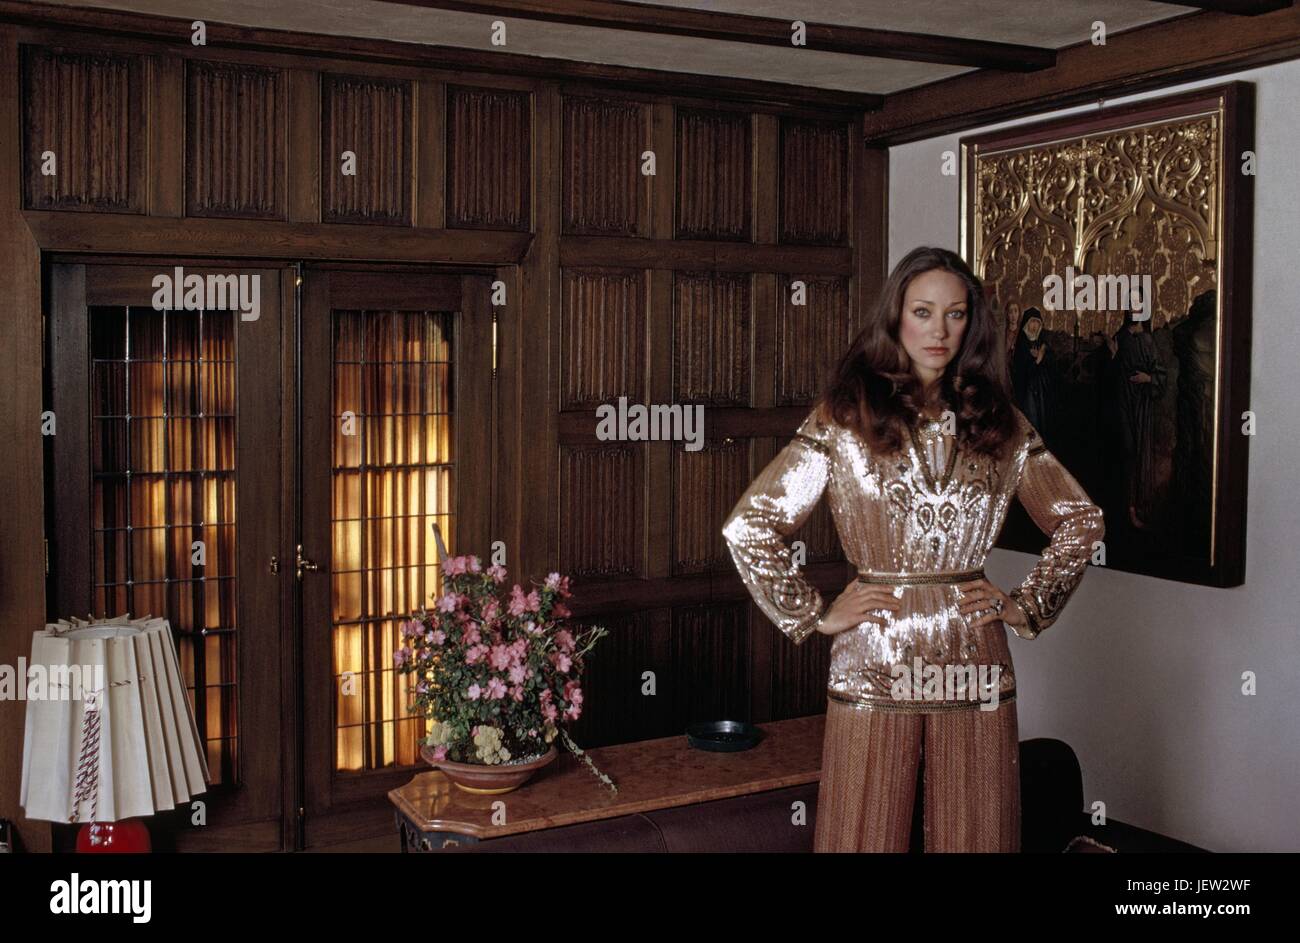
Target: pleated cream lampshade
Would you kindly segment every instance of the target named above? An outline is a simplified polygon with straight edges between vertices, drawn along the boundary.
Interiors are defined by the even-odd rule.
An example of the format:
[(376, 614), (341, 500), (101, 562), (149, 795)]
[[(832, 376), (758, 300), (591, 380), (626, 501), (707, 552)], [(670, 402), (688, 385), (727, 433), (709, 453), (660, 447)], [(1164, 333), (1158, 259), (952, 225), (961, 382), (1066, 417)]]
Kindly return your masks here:
[(34, 634), (27, 676), (27, 706), (20, 802), (29, 818), (62, 822), (116, 822), (174, 808), (207, 789), (208, 771), (204, 748), (188, 701), (169, 624), (165, 619), (121, 617), (95, 621), (59, 621)]

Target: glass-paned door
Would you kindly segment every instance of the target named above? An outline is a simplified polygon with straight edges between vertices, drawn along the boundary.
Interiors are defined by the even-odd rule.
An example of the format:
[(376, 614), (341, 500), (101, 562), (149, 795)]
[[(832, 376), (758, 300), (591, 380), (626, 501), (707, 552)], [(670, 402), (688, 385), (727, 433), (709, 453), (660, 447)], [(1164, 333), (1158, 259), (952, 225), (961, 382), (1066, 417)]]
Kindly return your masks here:
[(152, 265), (58, 265), (52, 266), (48, 351), (54, 417), (50, 616), (162, 616), (170, 622), (199, 733), (204, 738), (211, 782), (201, 812), (182, 808), (159, 834), (164, 846), (277, 849), (281, 845), (280, 584), (271, 564), (279, 544), (281, 495), (280, 432), (281, 271), (270, 269)]
[(409, 678), (392, 667), (402, 620), (440, 593), (440, 565), (433, 528), (436, 523), (450, 553), (485, 552), (488, 546), (491, 414), (491, 311), (487, 304), (488, 282), (483, 277), (337, 270), (309, 270), (303, 298), (303, 554), (310, 564), (303, 572), (303, 648), (306, 707), (307, 842), (317, 844), (345, 837), (357, 824), (357, 806), (385, 809), (386, 791), (407, 781), (421, 762), (419, 748), (427, 723), (410, 710)]

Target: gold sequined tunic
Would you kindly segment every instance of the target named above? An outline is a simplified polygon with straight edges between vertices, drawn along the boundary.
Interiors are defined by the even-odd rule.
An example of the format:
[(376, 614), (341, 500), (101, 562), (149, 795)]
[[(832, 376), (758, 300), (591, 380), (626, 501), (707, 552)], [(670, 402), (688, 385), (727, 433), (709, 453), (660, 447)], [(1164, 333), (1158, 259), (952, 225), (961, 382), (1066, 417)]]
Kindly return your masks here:
[(900, 453), (876, 455), (854, 431), (807, 416), (791, 442), (758, 475), (728, 517), (722, 532), (741, 576), (759, 608), (797, 645), (814, 633), (826, 607), (821, 595), (801, 574), (788, 543), (825, 493), (846, 556), (864, 581), (892, 584), (901, 609), (874, 612), (886, 616), (885, 625), (866, 622), (833, 636), (828, 696), (864, 708), (918, 711), (978, 709), (977, 693), (964, 687), (945, 701), (895, 698), (896, 666), (986, 666), (985, 683), (992, 683), (991, 666), (998, 666), (997, 689), (1000, 701), (1015, 697), (1015, 676), (1002, 621), (970, 628), (978, 614), (962, 615), (957, 584), (982, 577), (985, 560), (1001, 528), (1013, 495), (1051, 540), (1027, 578), (1008, 594), (1024, 612), (1028, 624), (1015, 630), (1030, 639), (1052, 624), (1081, 580), (1104, 529), (1102, 512), (1058, 461), (1018, 409), (1019, 447), (1001, 461), (953, 445), (938, 419), (922, 422)]

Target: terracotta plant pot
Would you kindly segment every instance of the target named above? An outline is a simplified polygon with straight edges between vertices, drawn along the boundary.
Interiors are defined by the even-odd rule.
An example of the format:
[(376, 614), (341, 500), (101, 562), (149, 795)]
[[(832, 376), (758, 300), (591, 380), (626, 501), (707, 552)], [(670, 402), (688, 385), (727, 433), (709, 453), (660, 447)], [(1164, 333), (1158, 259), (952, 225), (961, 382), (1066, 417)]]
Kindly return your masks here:
[(559, 752), (554, 745), (544, 754), (529, 762), (489, 765), (433, 759), (433, 748), (424, 745), (421, 749), (421, 756), (430, 766), (441, 771), (459, 788), (467, 792), (482, 795), (495, 795), (507, 793), (518, 788), (531, 778), (535, 773), (555, 760)]

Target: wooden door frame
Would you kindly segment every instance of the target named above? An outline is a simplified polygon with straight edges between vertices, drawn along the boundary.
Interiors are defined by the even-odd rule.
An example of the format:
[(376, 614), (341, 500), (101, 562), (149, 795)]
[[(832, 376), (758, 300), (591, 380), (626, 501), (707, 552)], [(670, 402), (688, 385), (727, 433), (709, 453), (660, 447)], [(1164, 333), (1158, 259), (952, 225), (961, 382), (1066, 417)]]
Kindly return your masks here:
[[(335, 772), (336, 735), (334, 694), (318, 682), (333, 673), (332, 635), (323, 635), (307, 626), (332, 622), (329, 577), (332, 571), (331, 482), (333, 341), (331, 312), (338, 307), (357, 306), (385, 291), (376, 307), (443, 309), (443, 305), (456, 304), (452, 343), (455, 463), (454, 495), (458, 552), (488, 553), (494, 523), (491, 490), (496, 409), (492, 370), (467, 368), (491, 356), (492, 324), (489, 277), (482, 272), (334, 264), (310, 266), (304, 276), (301, 304), (301, 364), (314, 366), (316, 383), (304, 376), (301, 392), (301, 533), (306, 555), (320, 566), (319, 572), (305, 574), (301, 599), (303, 712), (303, 827), (298, 837), (299, 847), (327, 844), (373, 835), (391, 827), (392, 812), (385, 793), (411, 779), (411, 767), (347, 773)], [(490, 419), (487, 430), (470, 428), (476, 402)], [(485, 469), (484, 487), (472, 488), (463, 469)]]
[[(62, 435), (54, 436), (47, 471), (47, 533), (53, 537), (46, 609), (51, 618), (89, 610), (93, 600), (90, 560), (91, 524), (89, 514), (92, 478), (84, 472), (91, 458), (88, 309), (96, 304), (148, 305), (153, 293), (148, 276), (189, 260), (51, 257), (45, 266), (50, 288), (50, 312), (44, 368), (56, 417), (62, 416)], [(285, 638), (283, 618), (284, 580), (270, 573), (270, 556), (283, 557), (283, 515), (273, 529), (239, 526), (236, 544), (238, 634), (236, 644), (238, 696), (237, 718), (239, 768), (244, 786), (228, 797), (199, 796), (206, 803), (209, 823), (201, 829), (191, 829), (189, 806), (157, 815), (177, 850), (276, 850), (282, 846), (283, 790), (268, 788), (282, 782), (281, 735), (284, 730), (281, 660)], [(266, 474), (240, 476), (236, 494), (236, 523), (248, 520), (254, 508), (284, 507), (283, 456), (279, 447), (284, 425), (280, 364), (275, 355), (247, 356), (241, 352), (250, 335), (247, 325), (236, 331), (236, 469), (249, 467), (249, 456), (261, 456)], [(292, 303), (292, 280), (275, 266), (206, 259), (187, 266), (187, 272), (220, 271), (256, 272), (269, 282), (259, 317), (275, 334), (278, 354)], [(275, 415), (272, 423), (254, 421), (246, 411), (248, 402), (266, 403)], [(269, 636), (255, 632), (270, 617), (280, 625), (280, 631)], [(226, 813), (238, 820), (224, 825), (211, 815)], [(85, 515), (68, 513), (68, 502), (85, 507)], [(249, 730), (265, 731), (270, 716), (271, 732), (249, 739)], [(261, 580), (251, 591), (247, 583)]]

